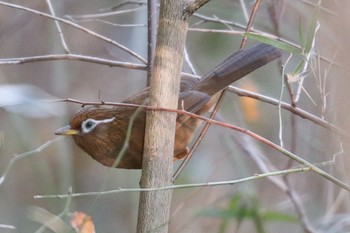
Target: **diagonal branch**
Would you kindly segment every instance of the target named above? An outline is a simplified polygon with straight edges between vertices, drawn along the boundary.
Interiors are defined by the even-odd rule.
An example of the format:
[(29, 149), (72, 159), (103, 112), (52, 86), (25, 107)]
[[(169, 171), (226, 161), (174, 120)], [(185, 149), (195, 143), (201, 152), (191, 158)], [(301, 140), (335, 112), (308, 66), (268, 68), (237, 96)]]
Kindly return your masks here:
[(211, 0), (192, 0), (187, 3), (187, 5), (184, 10), (183, 18), (186, 19), (194, 14), (197, 10)]
[[(350, 191), (350, 186), (342, 181), (324, 171), (311, 163), (280, 146), (265, 138), (251, 131), (237, 126), (222, 122), (192, 113), (184, 110), (164, 108), (165, 107), (149, 106), (122, 103), (120, 104), (104, 102), (99, 102), (97, 105), (111, 105), (115, 106), (136, 107), (140, 107), (146, 110), (157, 111), (162, 111), (186, 115), (195, 118), (199, 119), (205, 122), (234, 130), (245, 134), (255, 139), (276, 150), (290, 158), (305, 166), (309, 167), (315, 172), (321, 176), (339, 186), (344, 189)], [(66, 99), (65, 102), (71, 102), (78, 103), (86, 105), (90, 105), (90, 103), (85, 103), (81, 101), (78, 101), (70, 99)], [(95, 103), (91, 104), (96, 106), (96, 101)]]
[(278, 106), (299, 116), (323, 127), (329, 130), (342, 136), (346, 136), (346, 132), (333, 124), (308, 112), (302, 109), (297, 107), (293, 107), (292, 105), (285, 102), (282, 102), (276, 99), (252, 92), (239, 88), (233, 86), (229, 86), (228, 90), (240, 96), (243, 96), (253, 98), (273, 105)]
[[(63, 48), (67, 54), (71, 53), (67, 45), (63, 34), (62, 31), (60, 24), (57, 20), (55, 20), (55, 24), (57, 28), (61, 41)], [(51, 0), (46, 0), (49, 10), (51, 14), (52, 15), (56, 17), (56, 15), (52, 5)]]
[(1, 5), (9, 7), (20, 10), (26, 11), (44, 17), (61, 22), (67, 25), (71, 26), (96, 37), (119, 48), (136, 58), (140, 60), (142, 63), (146, 64), (147, 62), (143, 57), (124, 46), (111, 39), (101, 35), (91, 30), (77, 24), (68, 20), (63, 19), (46, 13), (29, 8), (14, 4), (8, 3), (1, 1), (0, 0), (0, 5)]

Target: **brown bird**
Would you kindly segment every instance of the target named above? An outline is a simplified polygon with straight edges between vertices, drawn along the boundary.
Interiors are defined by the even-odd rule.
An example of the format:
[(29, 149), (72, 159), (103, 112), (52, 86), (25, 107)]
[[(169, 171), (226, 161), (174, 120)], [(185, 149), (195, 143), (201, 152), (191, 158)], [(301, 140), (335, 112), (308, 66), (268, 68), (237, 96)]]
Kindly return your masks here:
[[(123, 147), (131, 117), (136, 110), (135, 108), (118, 106), (109, 107), (91, 106), (82, 108), (70, 121), (69, 125), (59, 129), (54, 133), (57, 135), (71, 135), (77, 145), (87, 153), (94, 159), (106, 166), (116, 166), (117, 168), (134, 169), (140, 169), (142, 166), (142, 161), (145, 121), (145, 114), (146, 110), (140, 108), (132, 123), (130, 138), (127, 145), (126, 151), (122, 154), (119, 153)], [(238, 51), (232, 54), (205, 76), (202, 78), (195, 78), (188, 75), (184, 75), (181, 80), (179, 99), (179, 108), (183, 108), (187, 111), (201, 115), (209, 111), (217, 99), (221, 91), (234, 82), (262, 66), (279, 57), (281, 54), (279, 50), (269, 45), (263, 44), (259, 44), (250, 48)], [(191, 141), (195, 132), (200, 125), (200, 120), (183, 115), (177, 116), (174, 152), (174, 159), (180, 159), (186, 156), (188, 152), (187, 146)], [(149, 89), (147, 88), (122, 102), (143, 105), (148, 98)], [(115, 163), (118, 158), (118, 164)]]

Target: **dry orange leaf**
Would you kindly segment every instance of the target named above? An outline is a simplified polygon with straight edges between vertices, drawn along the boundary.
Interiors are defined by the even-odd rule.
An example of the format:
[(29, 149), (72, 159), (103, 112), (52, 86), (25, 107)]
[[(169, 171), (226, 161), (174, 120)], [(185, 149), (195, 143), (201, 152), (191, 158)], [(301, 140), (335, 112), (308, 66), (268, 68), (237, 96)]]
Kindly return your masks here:
[(71, 222), (71, 226), (79, 233), (95, 233), (95, 229), (92, 217), (82, 212), (74, 212), (73, 215)]
[[(260, 112), (258, 106), (258, 101), (252, 98), (244, 97), (238, 99), (240, 101), (242, 105), (243, 111), (245, 117), (249, 122), (253, 122), (253, 123), (258, 121), (260, 117)], [(252, 82), (246, 81), (241, 87), (244, 89), (255, 92), (257, 91), (257, 89), (256, 85)]]

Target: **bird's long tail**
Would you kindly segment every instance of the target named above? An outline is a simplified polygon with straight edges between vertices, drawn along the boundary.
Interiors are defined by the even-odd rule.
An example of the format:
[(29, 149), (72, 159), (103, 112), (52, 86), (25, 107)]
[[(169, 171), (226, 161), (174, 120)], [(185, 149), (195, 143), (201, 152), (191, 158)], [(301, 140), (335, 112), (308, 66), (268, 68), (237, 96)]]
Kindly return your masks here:
[(195, 90), (206, 93), (211, 96), (220, 91), (241, 78), (262, 66), (268, 63), (281, 56), (281, 52), (276, 48), (270, 45), (260, 43), (250, 48), (237, 51), (228, 57), (214, 69), (201, 79), (193, 88)]

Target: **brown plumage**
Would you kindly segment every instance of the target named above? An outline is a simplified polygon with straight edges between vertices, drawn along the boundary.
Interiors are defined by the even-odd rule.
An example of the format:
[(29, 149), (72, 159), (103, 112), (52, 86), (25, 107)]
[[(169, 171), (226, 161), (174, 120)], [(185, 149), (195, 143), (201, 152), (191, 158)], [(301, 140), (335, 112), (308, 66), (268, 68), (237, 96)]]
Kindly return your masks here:
[[(55, 133), (58, 135), (72, 135), (75, 143), (93, 158), (104, 165), (109, 166), (115, 165), (119, 168), (134, 169), (140, 169), (142, 166), (142, 157), (145, 121), (145, 110), (139, 110), (132, 123), (131, 133), (125, 153), (118, 156), (125, 142), (126, 135), (130, 120), (136, 109), (128, 107), (104, 107), (93, 106), (83, 108), (71, 119), (69, 125), (60, 129)], [(200, 115), (210, 110), (222, 90), (232, 83), (236, 81), (258, 68), (266, 64), (280, 56), (280, 51), (271, 46), (264, 44), (259, 44), (248, 49), (238, 51), (227, 58), (214, 69), (201, 79), (185, 76), (182, 77), (179, 97), (179, 107), (183, 106), (186, 111), (192, 112)], [(180, 159), (186, 156), (188, 151), (187, 146), (191, 141), (195, 132), (199, 126), (201, 122), (197, 119), (182, 115), (177, 117), (174, 154), (174, 159)], [(124, 103), (143, 104), (148, 97), (148, 88), (145, 89), (123, 101)], [(117, 157), (119, 162), (115, 164)]]

